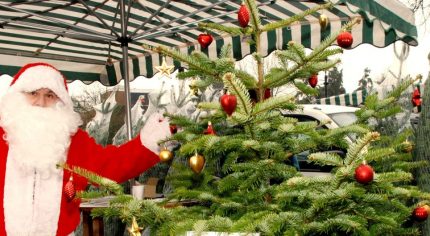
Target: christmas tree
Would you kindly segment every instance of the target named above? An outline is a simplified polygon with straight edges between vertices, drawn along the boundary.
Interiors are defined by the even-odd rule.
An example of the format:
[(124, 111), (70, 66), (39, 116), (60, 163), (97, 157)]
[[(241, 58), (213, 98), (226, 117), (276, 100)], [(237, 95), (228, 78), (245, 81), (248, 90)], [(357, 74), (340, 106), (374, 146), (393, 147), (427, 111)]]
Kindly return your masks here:
[[(182, 235), (189, 230), (198, 235), (205, 231), (259, 233), (267, 235), (419, 235), (418, 222), (427, 218), (430, 195), (422, 192), (413, 184), (411, 170), (425, 164), (410, 162), (412, 145), (407, 139), (411, 133), (407, 130), (394, 137), (384, 137), (372, 130), (371, 121), (384, 119), (400, 111), (395, 100), (413, 81), (406, 82), (380, 101), (375, 94), (368, 97), (365, 106), (357, 113), (358, 123), (349, 126), (332, 130), (319, 129), (325, 123), (309, 122), (300, 122), (296, 119), (282, 116), (281, 111), (300, 109), (293, 95), (268, 96), (267, 91), (283, 86), (293, 86), (307, 95), (317, 94), (317, 90), (307, 84), (309, 78), (320, 71), (334, 67), (340, 61), (329, 59), (343, 50), (329, 47), (337, 40), (340, 46), (349, 47), (352, 39), (347, 32), (357, 21), (352, 21), (343, 25), (341, 33), (330, 36), (311, 52), (307, 53), (302, 45), (290, 41), (286, 50), (276, 52), (282, 66), (272, 69), (267, 73), (263, 73), (263, 59), (260, 53), (261, 33), (290, 25), (322, 9), (330, 7), (329, 3), (287, 19), (262, 25), (255, 1), (246, 0), (238, 13), (240, 27), (231, 27), (210, 23), (200, 23), (200, 27), (206, 30), (246, 36), (255, 49), (253, 55), (257, 68), (257, 77), (235, 68), (229, 44), (224, 46), (220, 58), (211, 61), (206, 54), (197, 52), (187, 55), (168, 48), (144, 46), (147, 50), (153, 50), (188, 64), (188, 69), (177, 76), (182, 79), (199, 78), (193, 85), (201, 92), (213, 85), (223, 84), (225, 92), (220, 101), (199, 103), (199, 109), (208, 111), (196, 121), (185, 116), (173, 114), (165, 114), (179, 131), (166, 140), (161, 140), (160, 145), (178, 145), (173, 149), (163, 151), (164, 165), (171, 165), (166, 181), (171, 187), (171, 192), (165, 193), (166, 199), (161, 203), (145, 200), (136, 200), (122, 192), (114, 183), (75, 167), (66, 167), (115, 193), (118, 197), (113, 200), (109, 208), (94, 212), (106, 216), (118, 216), (131, 224), (129, 231), (132, 235), (140, 235), (141, 227), (150, 228), (152, 235)], [(304, 177), (293, 164), (293, 156), (304, 151), (312, 151), (308, 161), (333, 167), (330, 176)], [(345, 156), (320, 151), (339, 147), (347, 151)], [(199, 40), (203, 47), (212, 41), (210, 34), (206, 33)], [(90, 193), (80, 193), (80, 198), (95, 197)]]

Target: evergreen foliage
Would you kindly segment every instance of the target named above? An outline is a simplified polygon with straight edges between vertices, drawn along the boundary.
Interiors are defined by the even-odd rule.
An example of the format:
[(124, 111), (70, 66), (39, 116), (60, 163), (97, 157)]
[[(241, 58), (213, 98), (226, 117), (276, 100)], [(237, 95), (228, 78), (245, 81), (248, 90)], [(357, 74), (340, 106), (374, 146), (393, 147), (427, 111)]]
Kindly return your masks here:
[[(416, 130), (416, 138), (415, 136), (416, 144), (416, 148), (414, 151), (414, 161), (430, 161), (429, 154), (430, 140), (428, 137), (430, 130), (430, 88), (430, 79), (428, 78), (426, 79), (424, 92), (422, 98), (423, 103)], [(430, 165), (422, 165), (417, 170), (417, 180), (419, 187), (425, 191), (430, 192), (430, 180), (429, 182), (430, 174)], [(423, 235), (428, 236), (430, 235), (430, 222), (426, 221), (423, 227)]]
[[(175, 59), (188, 63), (189, 69), (178, 77), (185, 79), (198, 76), (201, 82), (197, 84), (201, 90), (214, 83), (223, 83), (225, 90), (237, 97), (237, 108), (231, 116), (227, 116), (218, 102), (201, 103), (198, 108), (210, 111), (207, 116), (196, 121), (176, 114), (166, 114), (171, 122), (181, 127), (181, 131), (160, 143), (175, 142), (179, 143), (166, 181), (171, 185), (171, 192), (167, 193), (164, 201), (157, 204), (148, 200), (139, 201), (120, 193), (111, 203), (110, 207), (97, 213), (107, 216), (118, 216), (129, 223), (136, 216), (139, 226), (150, 227), (152, 235), (182, 235), (187, 231), (195, 231), (196, 236), (205, 231), (260, 233), (262, 235), (419, 235), (418, 224), (411, 219), (411, 213), (416, 206), (430, 202), (430, 193), (421, 192), (414, 184), (411, 170), (427, 162), (413, 163), (406, 138), (412, 133), (406, 131), (388, 139), (381, 132), (372, 131), (372, 121), (385, 119), (397, 113), (400, 109), (396, 104), (397, 98), (413, 81), (408, 81), (400, 86), (385, 99), (380, 100), (374, 95), (369, 96), (363, 108), (357, 112), (358, 122), (354, 125), (334, 130), (317, 129), (324, 125), (313, 122), (300, 122), (296, 119), (283, 116), (280, 111), (300, 109), (293, 96), (285, 95), (264, 99), (264, 89), (288, 85), (295, 86), (304, 93), (313, 93), (317, 90), (306, 87), (304, 83), (310, 75), (335, 66), (339, 61), (330, 61), (327, 57), (340, 53), (342, 49), (327, 49), (336, 39), (336, 33), (330, 36), (308, 55), (302, 45), (290, 41), (287, 49), (277, 54), (284, 66), (272, 69), (267, 75), (263, 74), (262, 59), (260, 52), (260, 32), (286, 26), (330, 5), (308, 10), (288, 20), (262, 25), (255, 2), (251, 0), (244, 0), (251, 14), (251, 24), (246, 28), (229, 28), (217, 25), (201, 24), (205, 29), (223, 31), (229, 33), (250, 35), (256, 50), (254, 57), (257, 62), (257, 77), (235, 69), (229, 46), (224, 46), (222, 57), (211, 61), (205, 54), (195, 52), (189, 55), (163, 47), (153, 48), (145, 44), (144, 48), (162, 53)], [(304, 151), (310, 151), (309, 161), (333, 167), (330, 175), (318, 177), (304, 177), (292, 164), (291, 157)], [(359, 184), (354, 177), (355, 170), (364, 160), (376, 170), (374, 180), (368, 184)], [(189, 158), (197, 153), (205, 158), (205, 168), (197, 175), (186, 164)], [(319, 152), (333, 148), (346, 149), (346, 157), (333, 153)], [(102, 178), (89, 177), (102, 186), (107, 185), (114, 191), (118, 191)], [(216, 135), (203, 134), (209, 121), (213, 124)], [(358, 21), (353, 21), (343, 25), (342, 30), (349, 30)], [(251, 89), (257, 90), (257, 99), (252, 99), (249, 93)]]

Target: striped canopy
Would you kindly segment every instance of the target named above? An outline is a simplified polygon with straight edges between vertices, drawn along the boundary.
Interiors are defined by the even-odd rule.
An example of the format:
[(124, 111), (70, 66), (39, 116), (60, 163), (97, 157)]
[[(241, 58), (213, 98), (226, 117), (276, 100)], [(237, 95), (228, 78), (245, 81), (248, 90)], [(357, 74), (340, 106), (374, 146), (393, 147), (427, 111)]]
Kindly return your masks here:
[[(151, 78), (156, 71), (155, 66), (161, 65), (162, 59), (160, 55), (144, 51), (141, 45), (164, 45), (185, 52), (196, 50), (205, 52), (212, 58), (216, 57), (222, 45), (232, 44), (234, 57), (238, 60), (253, 52), (253, 48), (241, 36), (221, 35), (211, 31), (215, 39), (208, 48), (202, 49), (197, 41), (197, 36), (203, 32), (197, 28), (198, 22), (213, 22), (226, 25), (237, 25), (237, 12), (243, 0), (79, 0), (35, 0), (29, 1), (1, 0), (0, 5), (0, 74), (15, 74), (19, 67), (29, 62), (44, 61), (51, 63), (63, 71), (69, 80), (81, 80), (85, 82), (99, 81), (106, 85), (116, 85), (122, 78), (121, 73), (124, 53), (128, 53), (129, 74), (131, 79), (141, 75)], [(352, 30), (354, 41), (353, 47), (363, 43), (368, 43), (380, 47), (384, 47), (397, 40), (401, 40), (411, 45), (417, 45), (417, 32), (412, 11), (396, 0), (330, 0), (337, 4), (330, 10), (322, 10), (300, 22), (291, 26), (264, 34), (263, 57), (276, 49), (285, 49), (288, 42), (292, 40), (300, 43), (309, 48), (315, 47), (328, 35), (339, 30), (342, 24), (355, 17), (360, 17), (363, 21)], [(262, 0), (257, 2), (263, 23), (284, 19), (325, 2), (321, 0)], [(322, 13), (329, 18), (329, 25), (325, 30), (320, 27), (318, 19)], [(178, 68), (184, 65), (167, 57), (167, 64)], [(120, 45), (129, 45), (126, 49)]]
[(365, 90), (358, 90), (351, 93), (348, 93), (332, 96), (325, 98), (317, 99), (315, 103), (317, 104), (336, 105), (349, 106), (358, 107), (363, 104), (367, 95), (367, 91)]

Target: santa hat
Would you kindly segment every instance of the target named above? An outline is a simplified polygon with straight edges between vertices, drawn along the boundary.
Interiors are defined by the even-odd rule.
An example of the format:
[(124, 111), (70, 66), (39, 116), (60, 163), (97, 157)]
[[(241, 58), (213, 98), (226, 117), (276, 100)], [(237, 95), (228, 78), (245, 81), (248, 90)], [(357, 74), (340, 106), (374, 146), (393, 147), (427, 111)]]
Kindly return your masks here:
[(21, 68), (15, 76), (10, 85), (10, 89), (17, 92), (31, 92), (39, 89), (46, 88), (52, 90), (60, 99), (60, 100), (66, 104), (66, 106), (73, 107), (73, 104), (70, 97), (68, 93), (67, 83), (65, 78), (62, 73), (50, 64), (44, 63), (38, 62), (40, 63), (32, 63), (28, 64)]

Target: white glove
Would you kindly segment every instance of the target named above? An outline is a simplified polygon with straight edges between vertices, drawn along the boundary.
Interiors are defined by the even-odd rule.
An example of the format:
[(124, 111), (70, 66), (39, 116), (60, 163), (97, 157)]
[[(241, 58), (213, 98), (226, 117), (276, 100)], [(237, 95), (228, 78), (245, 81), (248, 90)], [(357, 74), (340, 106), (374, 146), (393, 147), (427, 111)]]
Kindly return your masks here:
[(143, 145), (153, 152), (158, 155), (160, 151), (161, 147), (157, 144), (157, 142), (170, 136), (171, 134), (170, 132), (168, 118), (163, 117), (163, 113), (161, 112), (155, 112), (149, 116), (144, 126), (140, 132), (140, 138)]

